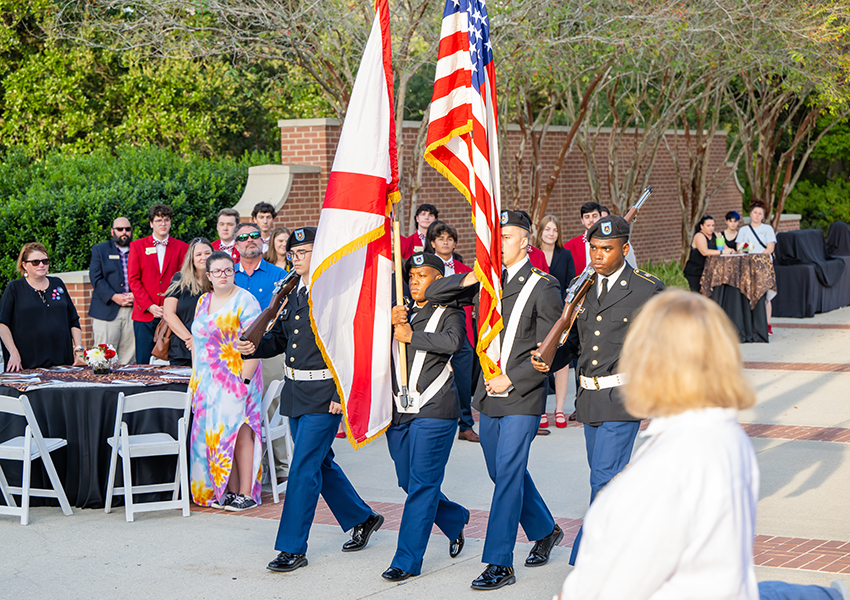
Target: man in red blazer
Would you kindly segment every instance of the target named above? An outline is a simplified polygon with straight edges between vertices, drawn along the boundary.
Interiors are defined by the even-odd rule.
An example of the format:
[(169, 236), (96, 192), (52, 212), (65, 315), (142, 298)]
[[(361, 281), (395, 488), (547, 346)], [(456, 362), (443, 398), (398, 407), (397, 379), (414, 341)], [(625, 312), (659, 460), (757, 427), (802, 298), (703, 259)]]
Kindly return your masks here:
[(581, 274), (587, 266), (589, 251), (585, 233), (601, 218), (602, 207), (597, 202), (588, 202), (583, 204), (580, 210), (580, 216), (584, 231), (582, 234), (573, 238), (564, 244), (564, 248), (570, 251), (572, 255), (575, 267), (576, 275)]
[(240, 261), (240, 254), (236, 248), (235, 235), (236, 228), (240, 221), (240, 217), (239, 212), (231, 208), (226, 208), (219, 211), (217, 219), (217, 231), (220, 238), (213, 242), (212, 246), (215, 251), (221, 251), (225, 252), (231, 256), (237, 265)]
[(162, 204), (155, 204), (149, 209), (148, 214), (152, 235), (131, 242), (129, 251), (128, 268), (129, 285), (134, 297), (132, 316), (134, 327), (137, 364), (148, 364), (154, 344), (153, 339), (155, 330), (163, 314), (162, 306), (165, 292), (169, 285), (174, 274), (180, 271), (188, 247), (186, 243), (169, 236), (173, 213), (169, 206)]
[(420, 204), (417, 208), (414, 219), (418, 229), (411, 236), (402, 238), (400, 243), (402, 256), (406, 260), (415, 252), (420, 252), (424, 250), (426, 236), (430, 225), (438, 219), (438, 210), (434, 205), (428, 204)]

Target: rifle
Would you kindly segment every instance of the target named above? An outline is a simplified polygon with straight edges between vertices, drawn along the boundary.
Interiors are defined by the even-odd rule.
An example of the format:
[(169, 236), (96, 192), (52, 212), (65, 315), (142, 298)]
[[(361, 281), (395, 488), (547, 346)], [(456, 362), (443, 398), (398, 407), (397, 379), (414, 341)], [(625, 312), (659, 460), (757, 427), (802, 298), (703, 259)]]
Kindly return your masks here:
[[(592, 265), (588, 265), (584, 270), (572, 283), (567, 291), (564, 308), (561, 316), (556, 322), (536, 352), (532, 354), (532, 359), (547, 366), (551, 365), (558, 348), (565, 343), (570, 330), (580, 310), (587, 294), (592, 288), (596, 279), (596, 273)], [(633, 222), (642, 206), (652, 192), (652, 186), (648, 186), (641, 195), (636, 204), (629, 209), (624, 218), (629, 223)]]
[[(397, 305), (404, 305), (403, 292), (403, 272), (402, 268), (400, 242), (400, 226), (398, 220), (394, 218), (393, 225), (393, 239), (394, 261), (396, 292), (396, 299)], [(399, 382), (399, 400), (403, 408), (407, 409), (411, 402), (408, 386), (407, 359), (406, 349), (407, 343), (398, 343), (400, 381)]]
[(301, 279), (293, 269), (284, 276), (285, 277), (275, 283), (274, 295), (269, 307), (262, 311), (255, 321), (250, 325), (240, 337), (240, 339), (250, 341), (255, 347), (258, 347), (265, 332), (271, 329), (278, 314), (288, 301), (287, 297)]

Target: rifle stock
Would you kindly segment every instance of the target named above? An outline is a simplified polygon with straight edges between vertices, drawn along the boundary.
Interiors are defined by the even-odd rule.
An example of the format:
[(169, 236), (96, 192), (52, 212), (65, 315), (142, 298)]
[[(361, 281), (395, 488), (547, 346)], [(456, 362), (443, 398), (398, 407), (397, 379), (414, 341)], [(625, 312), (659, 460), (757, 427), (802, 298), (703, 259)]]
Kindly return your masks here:
[[(580, 309), (585, 297), (592, 287), (596, 278), (596, 273), (592, 266), (588, 265), (582, 273), (574, 280), (567, 292), (566, 302), (561, 317), (557, 320), (536, 353), (532, 355), (533, 360), (551, 366), (557, 349), (565, 342), (571, 328)], [(632, 223), (635, 219), (644, 203), (652, 192), (652, 186), (648, 186), (641, 195), (636, 204), (629, 209), (624, 218), (627, 222)]]
[(273, 324), (278, 313), (283, 306), (284, 301), (300, 280), (294, 269), (282, 279), (275, 284), (276, 290), (269, 307), (262, 311), (255, 321), (250, 325), (240, 337), (249, 341), (257, 348), (264, 334)]

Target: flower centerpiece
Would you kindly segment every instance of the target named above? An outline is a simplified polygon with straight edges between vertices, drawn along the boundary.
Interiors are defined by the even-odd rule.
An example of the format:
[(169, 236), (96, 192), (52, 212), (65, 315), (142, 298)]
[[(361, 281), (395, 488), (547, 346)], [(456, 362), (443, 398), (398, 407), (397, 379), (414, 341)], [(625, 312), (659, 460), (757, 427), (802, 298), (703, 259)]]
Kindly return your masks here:
[(115, 363), (117, 355), (115, 350), (110, 344), (99, 344), (99, 345), (85, 351), (85, 359), (87, 364), (92, 367), (94, 374), (99, 375), (111, 374), (113, 364)]
[(740, 251), (745, 254), (749, 254), (752, 249), (751, 245), (747, 242), (746, 242), (740, 247)]

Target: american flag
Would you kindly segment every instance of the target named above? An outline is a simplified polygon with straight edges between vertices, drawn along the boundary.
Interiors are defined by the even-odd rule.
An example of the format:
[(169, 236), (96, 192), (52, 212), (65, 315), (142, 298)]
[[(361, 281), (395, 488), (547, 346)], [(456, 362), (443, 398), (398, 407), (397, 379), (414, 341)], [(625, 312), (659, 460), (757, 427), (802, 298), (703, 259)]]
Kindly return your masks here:
[(501, 311), (501, 285), (500, 188), (495, 79), (495, 70), (485, 0), (447, 0), (444, 11), (425, 156), (427, 162), (449, 179), (471, 204), (473, 225), (476, 233), (476, 253), (475, 274), (481, 285), (477, 350), (486, 380), (499, 374), (499, 333), (503, 327)]

